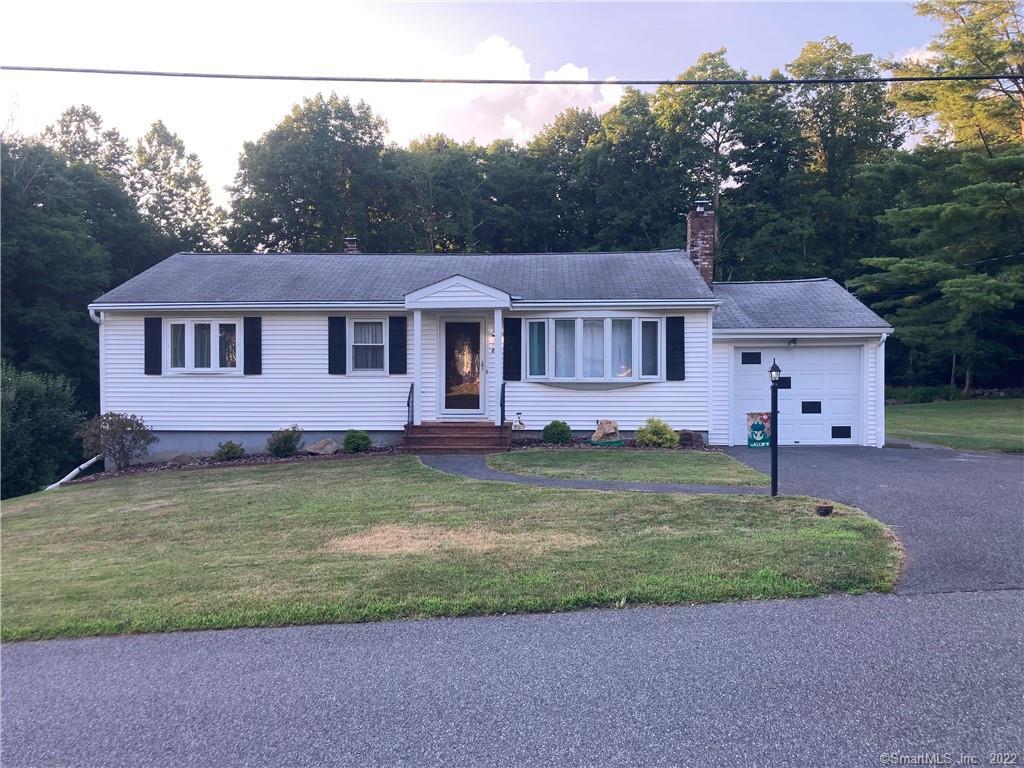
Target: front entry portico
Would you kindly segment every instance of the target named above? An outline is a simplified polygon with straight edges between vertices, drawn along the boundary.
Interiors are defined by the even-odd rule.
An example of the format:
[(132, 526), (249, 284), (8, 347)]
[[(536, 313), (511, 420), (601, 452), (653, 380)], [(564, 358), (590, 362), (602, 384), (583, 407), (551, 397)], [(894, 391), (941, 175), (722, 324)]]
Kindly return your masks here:
[[(413, 363), (413, 425), (422, 425), (424, 421), (487, 422), (501, 426), (500, 392), (503, 376), (503, 311), (511, 307), (511, 295), (460, 275), (453, 276), (405, 295), (405, 306), (413, 312), (412, 335)], [(430, 336), (436, 336), (436, 343), (430, 343)]]

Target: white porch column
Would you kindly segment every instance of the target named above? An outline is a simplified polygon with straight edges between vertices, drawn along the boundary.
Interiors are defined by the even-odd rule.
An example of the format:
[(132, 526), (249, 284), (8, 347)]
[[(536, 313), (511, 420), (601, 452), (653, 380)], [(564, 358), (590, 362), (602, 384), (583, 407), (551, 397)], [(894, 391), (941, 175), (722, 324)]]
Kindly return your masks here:
[(494, 420), (495, 424), (501, 426), (501, 412), (500, 399), (503, 382), (503, 315), (501, 307), (494, 310), (494, 336), (495, 340), (494, 351), (494, 369), (495, 405)]
[(413, 421), (414, 425), (420, 425), (422, 421), (421, 414), (424, 394), (422, 382), (422, 310), (416, 309), (413, 313), (413, 380), (414, 388)]

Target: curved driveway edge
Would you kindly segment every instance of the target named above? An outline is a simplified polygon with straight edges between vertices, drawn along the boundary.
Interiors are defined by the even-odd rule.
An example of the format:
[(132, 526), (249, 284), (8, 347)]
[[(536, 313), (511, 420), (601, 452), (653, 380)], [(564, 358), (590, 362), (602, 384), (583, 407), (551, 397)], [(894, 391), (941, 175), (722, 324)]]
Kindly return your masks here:
[(419, 455), (420, 459), (425, 465), (442, 472), (478, 480), (508, 482), (542, 487), (585, 490), (663, 493), (719, 494), (767, 494), (767, 486), (672, 484), (621, 481), (579, 480), (526, 475), (495, 470), (486, 463), (486, 455), (450, 455)]
[[(1024, 589), (1024, 561), (1021, 544), (1024, 538), (1024, 455), (969, 452), (943, 448), (923, 449), (808, 447), (780, 447), (779, 466), (780, 493), (825, 497), (860, 508), (873, 517), (891, 526), (905, 547), (908, 557), (896, 591), (903, 593), (1004, 590)], [(767, 451), (734, 446), (725, 452), (755, 469), (764, 472), (771, 460)]]

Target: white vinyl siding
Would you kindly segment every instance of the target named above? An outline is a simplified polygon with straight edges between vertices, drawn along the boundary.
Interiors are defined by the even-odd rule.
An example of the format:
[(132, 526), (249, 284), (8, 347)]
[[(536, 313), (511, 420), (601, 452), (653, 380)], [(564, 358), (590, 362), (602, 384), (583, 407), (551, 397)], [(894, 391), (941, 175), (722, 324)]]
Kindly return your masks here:
[[(105, 312), (100, 334), (103, 409), (137, 414), (157, 431), (268, 431), (295, 423), (307, 431), (400, 430), (406, 422), (406, 400), (414, 371), (404, 375), (364, 372), (335, 377), (327, 373), (327, 314), (293, 311), (254, 313), (262, 317), (262, 374), (253, 376), (191, 373), (187, 376), (145, 376), (144, 371), (143, 316), (155, 314)], [(576, 430), (592, 430), (598, 418), (616, 419), (623, 430), (637, 429), (650, 415), (662, 418), (678, 429), (708, 430), (709, 401), (709, 312), (703, 309), (686, 311), (686, 381), (630, 379), (623, 385), (616, 381), (536, 382), (506, 382), (506, 417), (521, 412), (528, 429), (538, 430), (554, 419), (565, 419)], [(438, 388), (441, 383), (439, 351), (439, 321), (453, 314), (424, 310), (422, 316), (422, 334), (420, 388), (416, 393), (423, 421), (438, 420)], [(501, 383), (495, 372), (500, 368), (488, 341), (494, 326), (492, 312), (471, 315), (485, 324), (485, 417), (496, 416)], [(657, 370), (665, 372), (662, 313), (646, 312), (658, 322), (659, 336)], [(348, 311), (350, 348), (354, 338), (352, 323), (381, 319), (379, 314)], [(505, 313), (525, 320), (551, 318), (557, 313)], [(639, 322), (632, 320), (634, 361), (638, 356)], [(615, 359), (607, 329), (605, 333), (606, 363)], [(407, 323), (410, 360), (414, 325)], [(549, 335), (547, 365), (550, 372), (552, 349)], [(241, 320), (236, 341), (241, 352)], [(527, 371), (526, 349), (523, 350), (523, 371)], [(164, 353), (169, 356), (167, 335)]]
[(709, 443), (715, 445), (730, 445), (731, 378), (733, 343), (714, 342), (712, 346), (711, 367), (712, 365), (711, 407)]
[[(406, 398), (413, 375), (363, 374), (332, 377), (327, 371), (327, 314), (293, 312), (262, 313), (262, 374), (253, 376), (194, 373), (186, 375), (146, 376), (143, 371), (143, 316), (154, 312), (133, 314), (104, 312), (101, 336), (103, 409), (137, 414), (154, 430), (272, 430), (295, 423), (307, 431), (358, 429), (373, 430), (398, 430), (406, 422)], [(237, 321), (237, 344), (241, 344), (241, 321)], [(358, 313), (348, 312), (350, 320), (360, 319)]]

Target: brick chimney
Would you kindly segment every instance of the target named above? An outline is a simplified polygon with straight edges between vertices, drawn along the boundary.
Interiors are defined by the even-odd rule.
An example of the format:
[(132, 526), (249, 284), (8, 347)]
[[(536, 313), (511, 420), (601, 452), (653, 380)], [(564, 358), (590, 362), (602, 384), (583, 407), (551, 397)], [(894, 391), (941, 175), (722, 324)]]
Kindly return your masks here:
[(715, 240), (715, 214), (709, 201), (699, 200), (694, 202), (694, 208), (687, 215), (687, 248), (690, 258), (707, 284), (712, 285), (713, 275)]
[(354, 236), (346, 236), (344, 242), (344, 253), (349, 254), (357, 254), (361, 252), (359, 246), (358, 237)]

